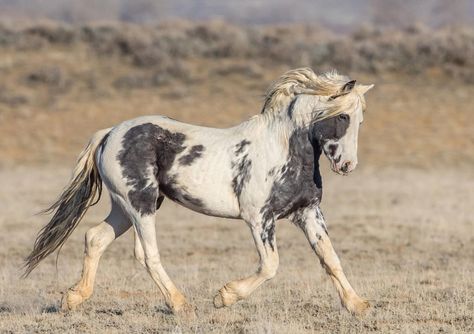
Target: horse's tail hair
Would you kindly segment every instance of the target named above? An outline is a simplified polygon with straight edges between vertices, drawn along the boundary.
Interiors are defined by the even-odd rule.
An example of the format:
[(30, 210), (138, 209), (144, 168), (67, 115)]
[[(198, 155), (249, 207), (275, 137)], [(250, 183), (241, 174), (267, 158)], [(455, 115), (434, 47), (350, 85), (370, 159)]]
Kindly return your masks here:
[(41, 213), (54, 213), (49, 223), (41, 229), (35, 241), (34, 246), (32, 251), (25, 260), (25, 269), (23, 277), (27, 277), (31, 272), (45, 258), (57, 249), (61, 247), (80, 222), (89, 207), (95, 205), (100, 199), (102, 188), (102, 181), (98, 171), (95, 159), (97, 149), (104, 143), (111, 129), (110, 128), (101, 130), (94, 134), (86, 147), (79, 156), (70, 182), (57, 200), (48, 208)]

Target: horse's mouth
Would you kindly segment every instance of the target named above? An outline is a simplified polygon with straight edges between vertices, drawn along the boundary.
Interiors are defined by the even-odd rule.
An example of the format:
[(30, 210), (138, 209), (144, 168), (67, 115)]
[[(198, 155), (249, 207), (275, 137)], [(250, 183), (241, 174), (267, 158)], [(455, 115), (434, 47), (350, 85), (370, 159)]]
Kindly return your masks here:
[(331, 170), (337, 174), (344, 176), (346, 176), (352, 171), (350, 170), (344, 170), (342, 164), (338, 165), (340, 164), (336, 163), (333, 159), (330, 159), (330, 166)]

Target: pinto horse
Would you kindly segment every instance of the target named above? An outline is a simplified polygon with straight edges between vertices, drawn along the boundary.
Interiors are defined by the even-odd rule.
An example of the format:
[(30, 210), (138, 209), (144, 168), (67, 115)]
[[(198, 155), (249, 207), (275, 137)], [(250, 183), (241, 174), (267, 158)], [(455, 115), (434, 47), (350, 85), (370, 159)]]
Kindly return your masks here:
[(112, 128), (101, 130), (94, 135), (78, 160), (71, 182), (58, 199), (47, 211), (55, 213), (49, 223), (40, 231), (31, 253), (26, 260), (25, 277), (48, 255), (60, 248), (78, 224), (88, 208), (99, 201), (103, 183), (110, 193), (111, 211), (104, 221), (87, 231), (85, 241), (85, 255), (81, 280), (69, 289), (63, 301), (63, 308), (74, 309), (91, 296), (99, 260), (106, 248), (117, 238), (133, 226), (135, 231), (135, 256), (145, 267), (163, 295), (168, 306), (174, 313), (194, 313), (194, 309), (174, 284), (161, 264), (155, 230), (155, 215), (165, 197), (190, 209), (210, 216), (243, 219), (250, 228), (260, 260), (258, 270), (252, 276), (230, 282), (220, 289), (214, 299), (215, 307), (229, 306), (248, 296), (263, 283), (276, 275), (279, 262), (275, 232), (275, 221), (286, 217), (302, 230), (338, 292), (342, 304), (350, 313), (361, 314), (369, 307), (369, 303), (358, 296), (347, 279), (329, 238), (324, 217), (320, 209), (322, 194), (322, 183), (318, 160), (323, 152), (335, 173), (345, 175), (356, 168), (359, 125), (362, 123), (365, 104), (364, 94), (374, 85), (360, 85), (346, 77), (333, 72), (317, 75), (309, 67), (288, 71), (272, 84), (267, 93), (261, 113), (232, 128), (220, 129), (190, 125), (162, 116), (146, 116), (126, 121)]

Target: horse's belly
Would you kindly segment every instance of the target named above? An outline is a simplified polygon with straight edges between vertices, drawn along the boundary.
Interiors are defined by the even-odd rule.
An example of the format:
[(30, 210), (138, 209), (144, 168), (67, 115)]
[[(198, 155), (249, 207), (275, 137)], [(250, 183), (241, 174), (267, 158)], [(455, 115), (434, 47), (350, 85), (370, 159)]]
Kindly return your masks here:
[(160, 190), (165, 196), (178, 203), (194, 211), (208, 215), (219, 217), (232, 218), (240, 218), (240, 212), (238, 202), (233, 193), (231, 186), (217, 176), (215, 178), (209, 177), (205, 179), (198, 174), (192, 175), (185, 175), (181, 174), (179, 178), (172, 179), (167, 182), (160, 184)]

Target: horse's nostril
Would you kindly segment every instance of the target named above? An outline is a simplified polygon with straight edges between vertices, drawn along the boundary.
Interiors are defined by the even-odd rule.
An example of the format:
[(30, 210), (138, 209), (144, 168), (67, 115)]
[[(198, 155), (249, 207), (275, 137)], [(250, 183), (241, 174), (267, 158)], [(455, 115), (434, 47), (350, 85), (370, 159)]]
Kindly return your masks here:
[(335, 144), (330, 144), (328, 147), (328, 152), (331, 157), (334, 157), (336, 153), (338, 146)]
[(350, 167), (351, 163), (350, 161), (345, 161), (347, 162), (344, 162), (341, 168), (341, 171), (345, 173), (347, 173)]

